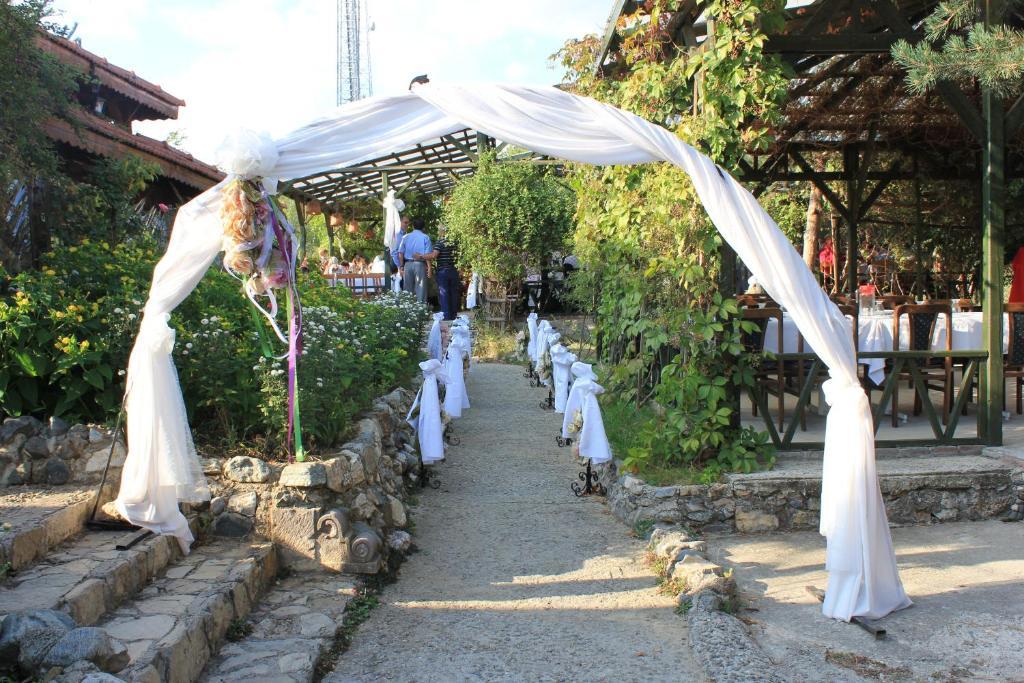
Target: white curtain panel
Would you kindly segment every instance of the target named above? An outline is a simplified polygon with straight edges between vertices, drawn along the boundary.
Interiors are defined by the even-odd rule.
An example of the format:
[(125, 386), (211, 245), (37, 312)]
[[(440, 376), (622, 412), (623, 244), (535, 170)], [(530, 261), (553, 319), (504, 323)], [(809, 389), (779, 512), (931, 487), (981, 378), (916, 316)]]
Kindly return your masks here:
[(527, 323), (528, 339), (527, 352), (528, 358), (532, 361), (535, 354), (537, 335), (537, 329), (538, 325), (537, 320), (538, 317), (536, 312), (531, 312), (527, 318)]
[[(488, 84), (468, 85), (428, 84), (402, 96), (361, 99), (276, 141), (271, 153), (255, 144), (243, 154), (263, 161), (253, 165), (268, 185), (360, 163), (468, 127), (506, 142), (557, 158), (602, 165), (666, 161), (686, 170), (713, 223), (768, 293), (786, 308), (810, 347), (815, 348), (831, 372), (825, 395), (831, 401), (824, 454), (821, 532), (828, 538), (827, 565), (830, 580), (823, 609), (827, 615), (846, 620), (856, 615), (878, 617), (910, 604), (900, 583), (875, 468), (870, 407), (856, 377), (854, 352), (843, 316), (826, 296), (792, 245), (747, 190), (703, 155), (665, 129), (619, 109), (553, 88)], [(195, 488), (189, 478), (195, 456), (182, 439), (168, 441), (165, 434), (181, 433), (185, 419), (167, 349), (167, 316), (191, 291), (220, 250), (221, 232), (219, 217), (222, 183), (189, 202), (178, 214), (168, 249), (156, 270), (143, 324), (132, 355), (130, 371), (138, 380), (128, 391), (130, 450), (119, 500), (133, 521), (162, 532), (172, 528), (177, 512), (152, 494), (162, 489)]]
[(428, 357), (442, 361), (442, 351), (441, 326), (444, 316), (443, 312), (433, 313), (433, 321), (430, 329), (428, 333), (427, 344), (427, 349)]
[(560, 414), (564, 413), (568, 397), (571, 365), (577, 360), (576, 355), (572, 353), (563, 345), (559, 343), (552, 347), (550, 352), (552, 356), (554, 388), (554, 411)]
[(463, 335), (456, 335), (449, 344), (444, 362), (446, 391), (443, 405), (445, 410), (452, 419), (461, 418), (463, 410), (470, 407), (464, 379), (463, 360), (468, 354), (468, 339)]
[(582, 458), (590, 459), (593, 464), (600, 464), (608, 462), (612, 459), (612, 454), (605, 430), (597, 396), (605, 391), (603, 387), (590, 378), (581, 378), (576, 384), (575, 388), (579, 397), (583, 419), (583, 425), (579, 435), (579, 453)]
[(583, 399), (582, 380), (590, 380), (596, 382), (597, 378), (590, 364), (577, 361), (572, 363), (570, 367), (570, 373), (572, 377), (572, 382), (566, 402), (562, 428), (562, 437), (566, 439), (574, 438), (578, 435), (571, 428), (577, 410), (582, 410)]

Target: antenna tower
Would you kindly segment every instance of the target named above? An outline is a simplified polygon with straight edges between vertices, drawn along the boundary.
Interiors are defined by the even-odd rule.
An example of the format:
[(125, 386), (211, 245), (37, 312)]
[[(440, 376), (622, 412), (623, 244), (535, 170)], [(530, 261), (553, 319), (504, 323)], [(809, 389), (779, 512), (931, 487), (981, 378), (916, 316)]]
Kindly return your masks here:
[(369, 19), (365, 4), (367, 0), (337, 0), (337, 101), (338, 105), (372, 95), (372, 78), (369, 43), (369, 32), (375, 28)]

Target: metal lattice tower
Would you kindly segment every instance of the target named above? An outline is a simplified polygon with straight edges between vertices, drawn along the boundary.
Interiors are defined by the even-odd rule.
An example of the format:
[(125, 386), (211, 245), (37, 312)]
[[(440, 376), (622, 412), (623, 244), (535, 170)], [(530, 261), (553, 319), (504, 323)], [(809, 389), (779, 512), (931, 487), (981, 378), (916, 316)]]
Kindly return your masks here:
[(368, 19), (368, 14), (365, 10), (365, 0), (337, 0), (337, 101), (338, 105), (372, 95), (372, 75), (370, 68), (369, 31), (374, 30)]

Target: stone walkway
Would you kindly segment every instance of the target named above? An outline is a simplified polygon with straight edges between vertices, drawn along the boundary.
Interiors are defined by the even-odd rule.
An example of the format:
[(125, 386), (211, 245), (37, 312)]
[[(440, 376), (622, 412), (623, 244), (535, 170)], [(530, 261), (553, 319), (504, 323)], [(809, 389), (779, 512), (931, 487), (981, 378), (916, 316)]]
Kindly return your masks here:
[(539, 408), (544, 392), (529, 387), (519, 366), (475, 364), (466, 383), (473, 406), (454, 426), (461, 443), (450, 448), (446, 463), (438, 468), (443, 487), (421, 493), (414, 514), (416, 543), (422, 549), (403, 565), (400, 580), (383, 591), (381, 606), (359, 630), (352, 645), (325, 682), (376, 681), (695, 681), (702, 677), (688, 649), (685, 619), (675, 613), (673, 597), (658, 593), (653, 572), (642, 563), (643, 547), (598, 499), (575, 499), (568, 487), (578, 471), (568, 448), (559, 449), (554, 442), (562, 418)]

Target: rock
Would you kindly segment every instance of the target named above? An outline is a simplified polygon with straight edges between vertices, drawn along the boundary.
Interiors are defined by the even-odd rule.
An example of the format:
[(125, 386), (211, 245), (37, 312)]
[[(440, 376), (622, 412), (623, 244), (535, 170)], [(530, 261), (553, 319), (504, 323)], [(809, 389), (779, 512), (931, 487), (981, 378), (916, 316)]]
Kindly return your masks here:
[(290, 463), (282, 470), (279, 482), (282, 486), (290, 486), (300, 488), (313, 488), (326, 485), (327, 481), (327, 474), (325, 466), (319, 462)]
[(62, 485), (70, 481), (71, 473), (69, 468), (65, 462), (58, 458), (51, 458), (45, 462), (46, 482), (53, 485)]
[(210, 513), (215, 517), (225, 511), (227, 504), (227, 499), (222, 496), (212, 497), (210, 504)]
[(395, 530), (388, 534), (386, 542), (388, 547), (393, 551), (403, 553), (408, 551), (412, 544), (412, 537), (408, 532), (401, 530)]
[(299, 619), (300, 634), (305, 637), (333, 637), (337, 628), (334, 620), (324, 614), (315, 612), (312, 612), (301, 615)]
[(259, 500), (259, 495), (255, 492), (247, 492), (232, 496), (227, 502), (227, 509), (240, 514), (250, 517), (254, 516), (256, 512)]
[(621, 483), (622, 487), (629, 493), (635, 495), (641, 495), (643, 491), (644, 483), (643, 481), (629, 475), (627, 475), (622, 478)]
[(212, 531), (215, 535), (230, 537), (242, 537), (248, 534), (252, 530), (253, 524), (251, 519), (235, 512), (224, 512), (216, 517), (213, 524)]
[(56, 416), (52, 416), (49, 421), (49, 431), (51, 436), (59, 437), (66, 435), (71, 426), (62, 419)]
[(354, 518), (367, 520), (371, 518), (376, 511), (376, 508), (365, 492), (361, 492), (353, 502), (351, 509)]
[(78, 424), (80, 425), (73, 425), (68, 431), (64, 443), (63, 448), (70, 452), (71, 457), (79, 457), (85, 450), (89, 443), (89, 431), (87, 426)]
[(126, 646), (121, 641), (111, 638), (104, 629), (93, 627), (81, 627), (69, 631), (51, 647), (42, 661), (45, 668), (70, 666), (76, 662), (86, 660), (96, 665), (101, 671), (116, 672), (125, 668), (131, 661)]
[(220, 476), (222, 473), (222, 468), (221, 461), (216, 458), (200, 458), (200, 460), (204, 475), (211, 476)]
[(694, 523), (704, 524), (711, 521), (715, 515), (714, 511), (702, 510), (698, 510), (687, 513), (686, 518)]
[(747, 533), (777, 530), (779, 526), (779, 521), (777, 516), (759, 511), (737, 509), (735, 513), (736, 531)]
[(22, 668), (31, 671), (36, 670), (51, 647), (76, 626), (71, 617), (61, 611), (47, 610), (25, 610), (7, 615), (0, 627), (0, 661), (9, 662), (18, 662)]
[(687, 547), (691, 541), (688, 533), (680, 531), (659, 534), (656, 538), (653, 534), (650, 545), (656, 556), (665, 559), (673, 559), (679, 554), (680, 550)]
[(346, 478), (350, 469), (350, 460), (342, 454), (323, 463), (326, 475), (326, 484), (329, 489), (336, 492), (342, 492), (347, 489), (346, 482)]
[(31, 436), (26, 441), (22, 448), (24, 453), (28, 454), (34, 459), (44, 459), (50, 456), (50, 451), (46, 439), (40, 436)]
[(387, 499), (387, 505), (385, 508), (385, 519), (390, 526), (403, 527), (407, 524), (407, 517), (405, 508), (401, 500), (394, 496), (388, 494)]
[(110, 436), (106, 433), (99, 430), (93, 427), (90, 427), (88, 433), (88, 439), (91, 444), (99, 444), (108, 442), (110, 440)]
[(942, 509), (932, 514), (938, 521), (955, 521), (959, 515), (958, 510), (954, 509)]
[(263, 460), (247, 456), (235, 456), (224, 463), (223, 472), (225, 477), (232, 481), (243, 483), (264, 483), (270, 479), (271, 473), (269, 465)]
[(43, 428), (43, 424), (35, 418), (30, 416), (21, 416), (19, 417), (10, 417), (4, 420), (3, 424), (0, 428), (0, 444), (6, 444), (11, 441), (15, 436), (20, 434), (27, 437), (35, 435), (41, 432)]
[(722, 575), (723, 571), (720, 566), (708, 560), (698, 553), (689, 551), (672, 566), (670, 577), (674, 580), (681, 580), (689, 587), (696, 586), (704, 576)]
[(654, 488), (652, 492), (655, 498), (661, 499), (674, 497), (678, 493), (678, 488), (675, 486), (663, 486)]

